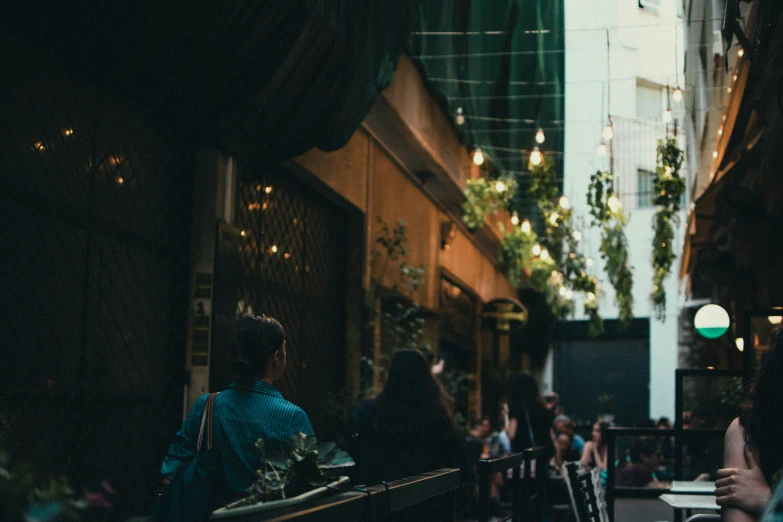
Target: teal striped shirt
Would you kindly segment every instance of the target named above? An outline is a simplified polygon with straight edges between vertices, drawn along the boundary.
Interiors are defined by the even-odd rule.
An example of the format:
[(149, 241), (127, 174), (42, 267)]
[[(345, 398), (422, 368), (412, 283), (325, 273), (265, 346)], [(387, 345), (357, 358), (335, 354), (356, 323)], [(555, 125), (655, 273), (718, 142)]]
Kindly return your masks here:
[[(283, 451), (291, 436), (299, 432), (312, 435), (313, 430), (306, 414), (301, 408), (285, 400), (280, 392), (271, 385), (261, 380), (255, 380), (252, 385), (246, 386), (233, 383), (216, 397), (213, 409), (213, 442), (220, 444), (226, 487), (232, 494), (240, 494), (253, 483), (260, 465), (260, 455), (254, 444), (258, 438), (263, 439), (269, 451)], [(187, 418), (176, 435), (176, 440), (170, 447), (161, 467), (161, 475), (171, 478), (185, 465), (194, 458), (202, 414), (208, 394), (204, 394), (195, 402)]]

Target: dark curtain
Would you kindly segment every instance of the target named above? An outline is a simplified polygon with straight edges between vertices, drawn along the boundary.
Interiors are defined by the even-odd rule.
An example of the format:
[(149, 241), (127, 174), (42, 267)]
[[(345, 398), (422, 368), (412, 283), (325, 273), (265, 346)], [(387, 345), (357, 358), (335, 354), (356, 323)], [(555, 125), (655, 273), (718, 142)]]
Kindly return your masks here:
[(0, 8), (0, 29), (13, 33), (21, 42), (42, 48), (84, 79), (139, 102), (139, 106), (155, 115), (166, 114), (187, 126), (195, 137), (233, 152), (271, 159), (293, 157), (315, 146), (330, 151), (344, 146), (364, 118), (379, 92), (389, 84), (409, 30), (409, 7), (406, 1), (325, 0), (233, 1), (114, 1), (80, 0), (64, 2), (44, 1), (26, 3), (23, 9), (6, 5)]

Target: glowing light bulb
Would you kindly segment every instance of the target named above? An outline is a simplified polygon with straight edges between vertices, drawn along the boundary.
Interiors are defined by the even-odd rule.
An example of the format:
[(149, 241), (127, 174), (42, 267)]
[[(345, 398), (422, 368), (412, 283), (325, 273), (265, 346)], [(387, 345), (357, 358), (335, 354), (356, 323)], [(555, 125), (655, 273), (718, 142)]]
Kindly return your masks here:
[(549, 259), (550, 257), (548, 250), (546, 248), (542, 248), (540, 254), (540, 258), (545, 261)]
[(271, 193), (273, 189), (272, 186), (269, 186), (265, 187), (265, 192), (266, 194), (270, 194)]
[(533, 150), (530, 155), (530, 163), (535, 166), (541, 165), (543, 157), (538, 147), (534, 147)]
[(277, 253), (278, 251), (278, 247), (275, 245), (273, 245), (270, 250), (271, 250), (272, 253)]
[(568, 288), (565, 295), (566, 299), (571, 300), (573, 297), (573, 292), (569, 289)]
[(64, 136), (72, 136), (74, 133), (74, 129), (70, 128), (66, 128), (68, 129), (64, 129), (63, 132)]
[(588, 301), (592, 301), (595, 300), (596, 297), (594, 293), (592, 292), (588, 292), (586, 295)]
[(606, 143), (602, 140), (599, 144), (597, 148), (597, 156), (602, 157), (606, 156), (607, 150)]
[(122, 185), (126, 182), (125, 181), (123, 177), (118, 177), (117, 176), (116, 181), (118, 185)]
[(240, 234), (242, 238), (243, 237), (246, 237), (246, 232), (245, 230), (241, 230)]
[(526, 219), (522, 223), (521, 228), (524, 233), (530, 233), (532, 229), (530, 221)]
[(744, 350), (744, 339), (740, 337), (739, 337), (735, 339), (735, 344), (738, 350), (738, 351), (743, 352)]
[(507, 188), (505, 183), (503, 181), (499, 180), (498, 180), (495, 185), (495, 189), (498, 193), (502, 193), (506, 191)]
[(783, 316), (768, 316), (768, 320), (771, 324), (776, 325), (780, 324), (783, 320)]
[(550, 224), (554, 225), (556, 224), (559, 217), (559, 215), (555, 212), (554, 212), (550, 215), (549, 220)]
[(744, 49), (742, 48), (741, 47), (738, 51), (738, 57), (742, 57), (744, 54)]
[(664, 123), (670, 123), (672, 120), (672, 112), (670, 108), (667, 108), (665, 112), (663, 114), (663, 119)]
[(542, 251), (541, 247), (537, 242), (532, 248), (532, 252), (534, 256), (538, 256), (540, 255)]
[(559, 198), (559, 199), (558, 203), (560, 207), (566, 210), (570, 209), (571, 208), (571, 204), (568, 198), (564, 195)]
[(613, 128), (611, 124), (607, 124), (603, 129), (602, 134), (603, 139), (606, 141), (610, 141), (613, 137)]
[(589, 257), (586, 260), (586, 266), (590, 267), (593, 266), (593, 259)]
[(455, 122), (460, 126), (464, 124), (465, 122), (465, 117), (463, 113), (463, 109), (459, 106), (456, 110)]
[(476, 149), (473, 154), (472, 159), (475, 165), (481, 166), (484, 163), (485, 159), (483, 153), (480, 149)]
[(514, 225), (515, 226), (519, 224), (519, 219), (518, 214), (515, 210), (512, 215), (510, 220), (513, 226)]
[(572, 234), (572, 236), (576, 241), (580, 241), (582, 239), (582, 235), (580, 231), (578, 230), (574, 230)]
[(539, 128), (535, 136), (535, 141), (540, 144), (543, 144), (545, 141), (545, 136), (543, 128)]
[(712, 156), (713, 158), (717, 158), (718, 157), (718, 153), (717, 151), (713, 151)]
[(566, 296), (567, 292), (567, 291), (565, 287), (560, 287), (559, 292), (560, 295), (562, 296)]
[(672, 171), (671, 167), (667, 166), (664, 169), (664, 178), (671, 178), (672, 176)]
[(727, 93), (731, 93), (732, 92), (732, 88), (730, 87), (727, 88)]
[(675, 101), (679, 103), (683, 100), (683, 92), (682, 90), (679, 86), (675, 88), (675, 89), (672, 96)]
[(718, 130), (717, 132), (718, 136), (722, 136), (723, 132), (723, 127), (721, 126)]
[(611, 212), (615, 213), (616, 212), (620, 209), (621, 205), (620, 200), (614, 195), (613, 195), (607, 200), (607, 204)]

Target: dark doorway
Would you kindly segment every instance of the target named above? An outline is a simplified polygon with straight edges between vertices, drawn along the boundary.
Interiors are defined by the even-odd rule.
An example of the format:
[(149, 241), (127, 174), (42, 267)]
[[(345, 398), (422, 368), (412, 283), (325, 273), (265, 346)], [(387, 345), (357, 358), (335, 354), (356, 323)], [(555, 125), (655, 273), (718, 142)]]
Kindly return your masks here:
[(650, 368), (649, 319), (637, 319), (626, 329), (618, 329), (614, 321), (606, 321), (607, 335), (592, 339), (586, 335), (586, 326), (580, 321), (560, 325), (554, 360), (554, 390), (559, 393), (566, 413), (578, 422), (591, 422), (603, 415), (611, 415), (618, 426), (635, 426), (649, 419), (649, 390)]

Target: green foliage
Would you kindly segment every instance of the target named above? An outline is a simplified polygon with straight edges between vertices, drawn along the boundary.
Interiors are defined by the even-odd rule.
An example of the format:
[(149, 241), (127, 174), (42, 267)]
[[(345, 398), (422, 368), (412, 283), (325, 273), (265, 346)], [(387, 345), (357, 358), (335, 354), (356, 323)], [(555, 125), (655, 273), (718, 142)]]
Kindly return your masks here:
[(515, 287), (519, 287), (525, 278), (530, 276), (530, 264), (533, 258), (532, 250), (537, 240), (537, 235), (533, 232), (524, 232), (521, 227), (513, 227), (508, 231), (503, 224), (499, 223), (499, 228), (502, 234), (500, 260), (506, 269), (510, 283)]
[(665, 140), (660, 140), (657, 149), (657, 158), (656, 177), (654, 184), (656, 195), (654, 200), (657, 210), (653, 218), (654, 236), (652, 246), (651, 260), (653, 268), (653, 289), (651, 293), (651, 298), (656, 315), (659, 320), (665, 320), (666, 303), (665, 280), (671, 272), (672, 265), (676, 257), (673, 244), (674, 236), (674, 230), (673, 223), (678, 223), (677, 215), (685, 188), (685, 182), (680, 175), (680, 171), (684, 156), (683, 152), (677, 145), (676, 138), (669, 138)]
[(77, 496), (70, 486), (67, 478), (60, 476), (46, 475), (40, 480), (31, 466), (26, 464), (14, 465), (0, 443), (0, 520), (11, 522), (39, 521), (44, 522), (87, 522), (95, 520), (105, 520), (107, 516), (106, 511), (111, 507), (106, 497), (114, 492), (106, 482), (102, 487), (103, 491), (90, 492)]
[(288, 496), (294, 496), (325, 485), (346, 469), (353, 466), (354, 462), (348, 453), (340, 449), (333, 442), (316, 442), (314, 437), (300, 433), (292, 436), (284, 453), (268, 454), (263, 439), (256, 441), (256, 447), (259, 451), (263, 468), (257, 471), (258, 478), (247, 490), (248, 496), (227, 506), (229, 509), (282, 499)]
[[(516, 180), (512, 177), (507, 177), (496, 180), (488, 180), (484, 177), (468, 180), (464, 194), (466, 199), (463, 205), (464, 214), (462, 219), (468, 228), (475, 230), (483, 227), (488, 216), (496, 214), (502, 210), (506, 210), (517, 188)], [(498, 191), (498, 183), (502, 189)]]
[(591, 176), (587, 199), (593, 226), (601, 227), (601, 242), (599, 250), (605, 265), (605, 271), (615, 291), (615, 297), (619, 311), (618, 316), (619, 322), (623, 325), (628, 325), (633, 318), (633, 271), (629, 260), (628, 243), (625, 233), (627, 218), (614, 194), (611, 174), (597, 172)]

